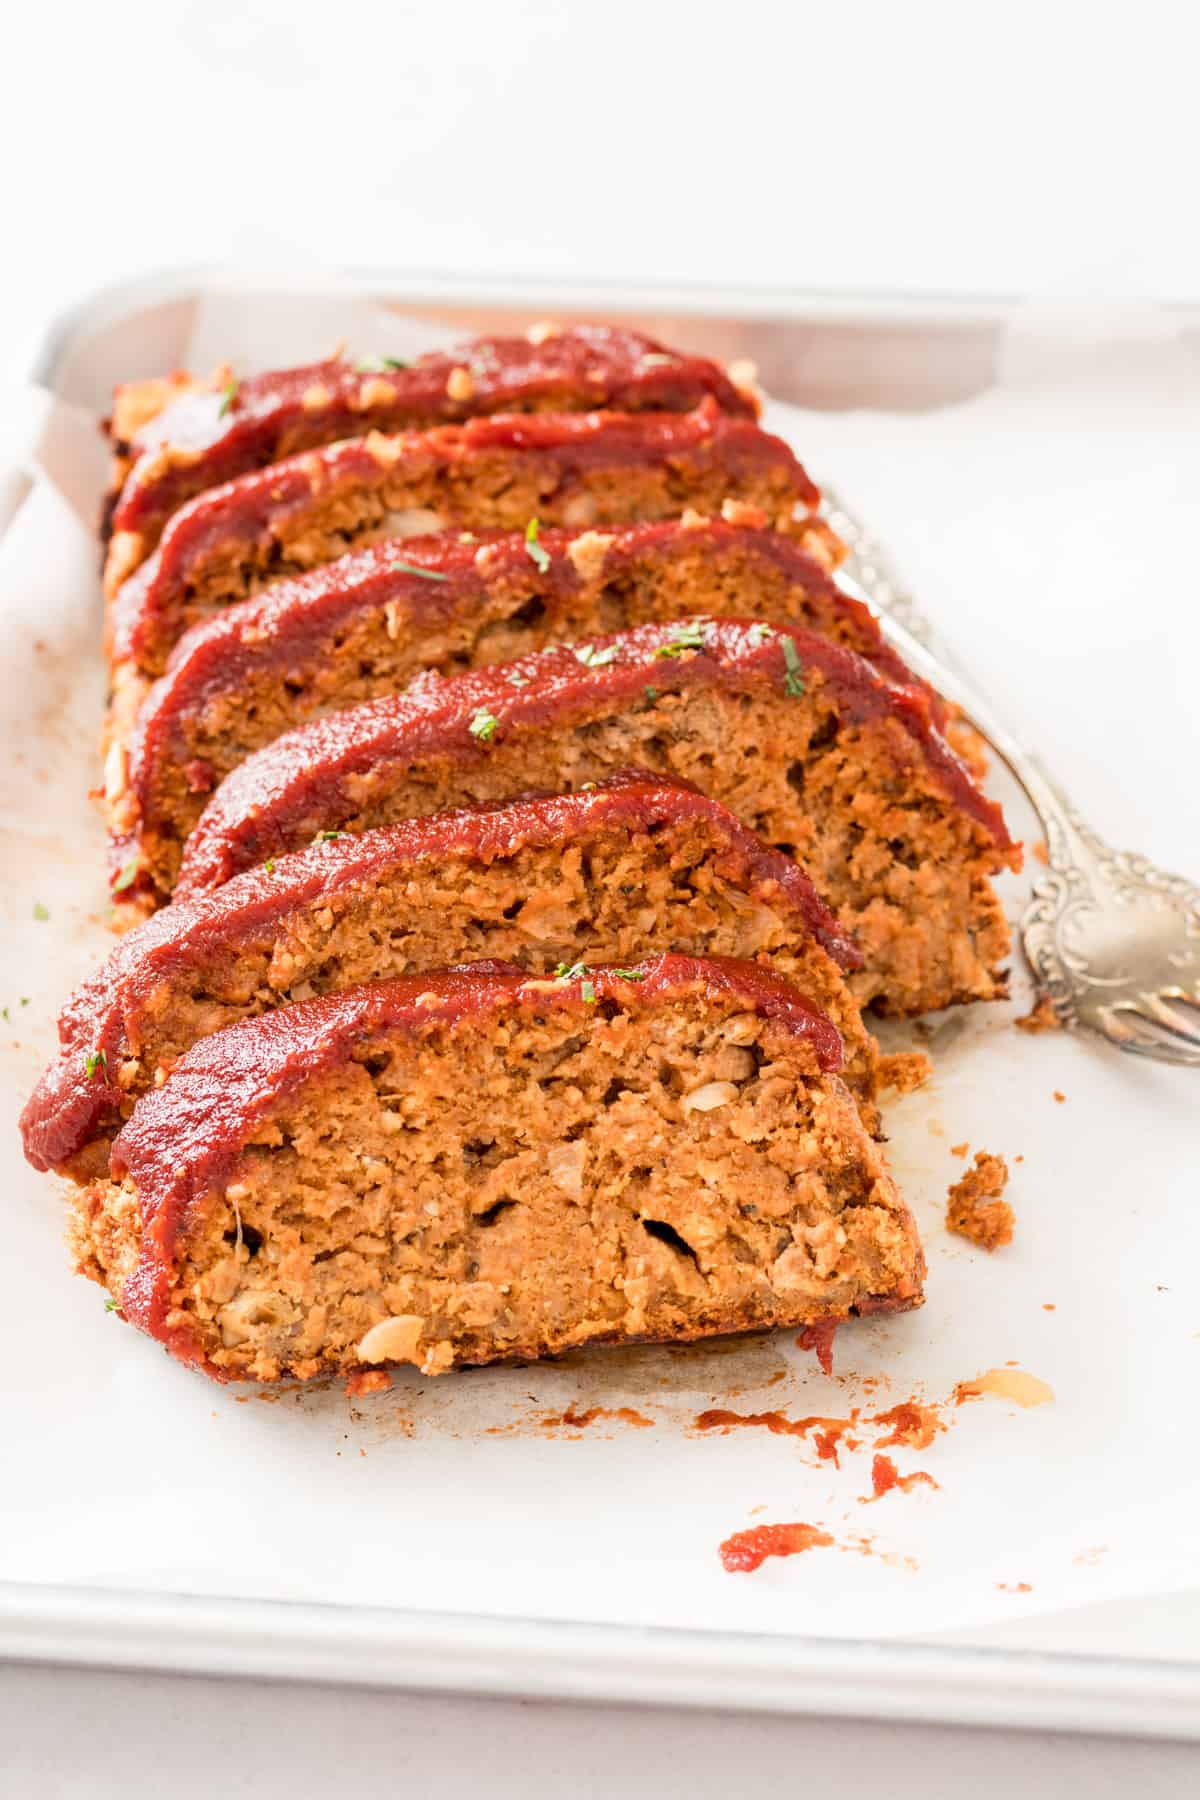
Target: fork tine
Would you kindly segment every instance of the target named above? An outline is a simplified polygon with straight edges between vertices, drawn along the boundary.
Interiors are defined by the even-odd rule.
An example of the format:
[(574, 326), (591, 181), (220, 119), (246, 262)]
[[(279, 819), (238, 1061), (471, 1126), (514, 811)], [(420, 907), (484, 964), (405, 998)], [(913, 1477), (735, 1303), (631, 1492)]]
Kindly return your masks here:
[(1154, 1043), (1131, 1037), (1121, 1043), (1120, 1048), (1124, 1053), (1144, 1059), (1186, 1067), (1200, 1068), (1200, 1048), (1190, 1052), (1182, 1046), (1163, 1042)]
[(1193, 1027), (1173, 1008), (1180, 1003), (1173, 995), (1169, 999), (1160, 993), (1148, 993), (1142, 996), (1138, 1011), (1143, 1014), (1148, 1013), (1161, 1029), (1185, 1044), (1200, 1050), (1200, 1023)]
[(1175, 1031), (1129, 1005), (1108, 1009), (1107, 1019), (1111, 1034), (1124, 1052), (1145, 1058), (1187, 1066), (1200, 1067), (1200, 1039)]
[(1186, 1014), (1195, 1015), (1198, 1023), (1200, 1023), (1200, 990), (1189, 990), (1178, 987), (1159, 989), (1160, 996), (1179, 1008)]

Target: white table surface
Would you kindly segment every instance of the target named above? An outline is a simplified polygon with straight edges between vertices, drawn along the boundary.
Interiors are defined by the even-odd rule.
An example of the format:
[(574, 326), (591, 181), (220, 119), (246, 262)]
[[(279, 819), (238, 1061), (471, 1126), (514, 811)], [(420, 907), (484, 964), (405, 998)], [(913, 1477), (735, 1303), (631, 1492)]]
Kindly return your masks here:
[[(224, 260), (263, 267), (386, 266), (407, 270), (802, 290), (1200, 298), (1200, 237), (1193, 228), (1197, 145), (1193, 8), (1144, 0), (1135, 19), (1076, 6), (845, 5), (820, 10), (765, 0), (716, 5), (466, 3), (451, 7), (303, 0), (129, 0), (117, 11), (50, 0), (9, 23), (1, 126), (8, 277), (0, 286), (0, 372), (17, 373), (47, 318), (84, 291), (142, 269)], [(1195, 1789), (1200, 1760), (1194, 1747), (1082, 1738), (422, 1696), (0, 1666), (0, 1764), (5, 1792), (25, 1797), (142, 1795), (377, 1793), (705, 1796), (821, 1789), (926, 1796), (970, 1783), (974, 1795), (1182, 1795)]]

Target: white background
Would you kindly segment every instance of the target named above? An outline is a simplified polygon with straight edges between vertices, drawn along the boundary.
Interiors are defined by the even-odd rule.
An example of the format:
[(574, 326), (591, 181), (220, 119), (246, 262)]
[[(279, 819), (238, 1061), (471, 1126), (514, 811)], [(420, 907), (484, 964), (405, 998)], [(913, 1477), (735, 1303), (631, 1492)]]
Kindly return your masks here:
[[(1187, 6), (773, 5), (411, 5), (288, 1), (75, 7), (59, 1), (9, 21), (0, 112), (7, 278), (0, 287), (0, 357), (15, 369), (52, 311), (101, 283), (151, 267), (211, 261), (390, 266), (396, 269), (833, 290), (998, 293), (1062, 297), (1200, 298), (1200, 234), (1196, 229), (1198, 67)], [(1183, 1749), (886, 1728), (636, 1714), (626, 1711), (226, 1687), (222, 1684), (9, 1670), (0, 1675), (0, 1761), (13, 1794), (103, 1796), (154, 1792), (306, 1795), (334, 1789), (471, 1794), (786, 1792), (837, 1780), (841, 1792), (947, 1791), (969, 1780), (977, 1793), (1185, 1794), (1196, 1781), (1195, 1754)]]

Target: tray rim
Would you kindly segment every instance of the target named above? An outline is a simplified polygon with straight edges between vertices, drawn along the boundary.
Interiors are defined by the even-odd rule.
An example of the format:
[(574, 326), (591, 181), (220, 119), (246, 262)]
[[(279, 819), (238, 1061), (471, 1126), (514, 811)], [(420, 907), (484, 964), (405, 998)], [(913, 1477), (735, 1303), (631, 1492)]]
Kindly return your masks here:
[[(1023, 301), (1020, 294), (825, 290), (807, 287), (740, 287), (735, 284), (634, 283), (590, 277), (476, 276), (447, 268), (397, 272), (383, 266), (289, 276), (285, 271), (246, 271), (230, 264), (162, 265), (92, 287), (57, 309), (19, 363), (34, 384), (50, 387), (71, 337), (91, 323), (152, 304), (185, 299), (201, 282), (236, 282), (251, 291), (307, 287), (327, 292), (332, 281), (359, 295), (387, 293), (413, 306), (482, 303), (498, 306), (585, 309), (594, 304), (621, 312), (672, 312), (699, 317), (739, 317), (760, 321), (908, 325), (963, 331), (1000, 326)], [(1172, 300), (1143, 303), (1200, 328), (1200, 300)]]
[(1200, 1740), (1200, 1661), (1005, 1649), (898, 1639), (854, 1639), (635, 1626), (92, 1587), (0, 1582), (0, 1651), (9, 1661), (370, 1686), (421, 1691), (806, 1715), (879, 1718), (901, 1723), (933, 1723)]
[[(321, 1682), (499, 1696), (879, 1718), (900, 1721), (1200, 1739), (1200, 1660), (937, 1644), (915, 1639), (861, 1639), (598, 1624), (531, 1618), (0, 1580), (0, 1657), (11, 1662)], [(1018, 295), (873, 293), (480, 276), (367, 268), (290, 278), (283, 270), (251, 275), (219, 264), (153, 268), (88, 290), (55, 312), (22, 360), (29, 382), (51, 389), (71, 341), (90, 326), (151, 305), (183, 301), (202, 283), (220, 281), (260, 292), (344, 284), (348, 294), (387, 294), (412, 305), (556, 306), (834, 324), (903, 325), (963, 331), (999, 326), (1020, 302)], [(1171, 301), (1161, 310), (1200, 326), (1200, 301)]]

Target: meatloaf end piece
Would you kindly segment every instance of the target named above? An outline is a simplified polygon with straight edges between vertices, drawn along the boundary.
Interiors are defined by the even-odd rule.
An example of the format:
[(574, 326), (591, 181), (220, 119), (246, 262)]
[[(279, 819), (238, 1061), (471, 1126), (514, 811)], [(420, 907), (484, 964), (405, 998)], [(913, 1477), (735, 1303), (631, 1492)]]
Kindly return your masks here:
[[(855, 653), (796, 627), (727, 619), (647, 625), (596, 642), (601, 656), (585, 667), (567, 648), (551, 647), (513, 663), (447, 679), (423, 676), (408, 692), (313, 721), (248, 759), (218, 789), (187, 843), (178, 892), (184, 898), (217, 886), (239, 870), (306, 843), (322, 828), (352, 831), (466, 802), (502, 798), (548, 782), (572, 789), (634, 763), (687, 779), (726, 805), (767, 843), (796, 856), (864, 954), (865, 967), (851, 979), (858, 1001), (902, 1015), (1003, 993), (1009, 931), (988, 876), (1021, 860), (998, 807), (986, 799), (938, 732), (925, 691), (890, 684)], [(162, 892), (173, 886), (179, 839), (145, 824), (136, 851)]]
[(105, 591), (115, 599), (108, 629), (114, 655), (122, 660), (137, 643), (139, 664), (147, 673), (160, 673), (172, 644), (197, 620), (275, 579), (322, 565), (363, 543), (451, 528), (525, 530), (535, 518), (543, 525), (575, 527), (680, 516), (687, 508), (717, 514), (727, 499), (761, 508), (767, 523), (789, 530), (826, 562), (836, 561), (841, 545), (815, 512), (820, 496), (789, 447), (748, 419), (727, 416), (710, 400), (686, 414), (604, 412), (497, 416), (387, 436), (377, 432), (303, 453), (205, 492), (173, 515), (154, 554), (133, 573), (121, 561), (119, 537), (112, 539)]
[[(219, 781), (248, 755), (312, 716), (395, 692), (428, 667), (446, 672), (509, 660), (549, 642), (573, 640), (581, 662), (596, 654), (590, 638), (652, 620), (700, 614), (731, 614), (785, 621), (818, 630), (860, 652), (894, 682), (914, 679), (885, 643), (871, 611), (843, 591), (794, 539), (759, 527), (690, 515), (683, 519), (573, 532), (554, 528), (539, 533), (545, 567), (532, 560), (523, 533), (433, 536), (361, 550), (301, 577), (275, 583), (256, 598), (225, 609), (185, 634), (149, 699), (134, 662), (115, 671), (113, 743), (106, 769), (106, 798), (112, 826), (123, 839), (135, 829), (139, 793), (150, 792), (154, 816), (171, 816), (181, 837), (191, 829)], [(131, 863), (116, 873), (128, 893), (137, 867)]]
[(198, 1043), (137, 1107), (113, 1147), (112, 1178), (76, 1191), (71, 1239), (79, 1268), (108, 1287), (123, 1314), (183, 1360), (220, 1379), (304, 1378), (412, 1362), (426, 1373), (597, 1343), (692, 1340), (713, 1333), (837, 1322), (853, 1314), (917, 1305), (924, 1271), (915, 1227), (838, 1073), (841, 1046), (833, 1025), (788, 983), (747, 963), (668, 956), (625, 973), (601, 969), (566, 984), (486, 964), (362, 987), (234, 1024)]
[(680, 782), (631, 770), (600, 787), (408, 821), (358, 835), (336, 837), (238, 876), (210, 895), (167, 908), (125, 937), (59, 1016), (59, 1057), (42, 1078), (21, 1119), (26, 1152), (33, 1164), (87, 1180), (107, 1168), (108, 1142), (141, 1094), (155, 1085), (194, 1041), (239, 1019), (303, 998), (458, 960), (500, 959), (542, 972), (594, 963), (630, 964), (642, 955), (670, 950), (762, 960), (792, 979), (833, 1019), (845, 1044), (845, 1074), (870, 1131), (877, 1131), (876, 1050), (841, 974), (862, 960), (796, 863), (763, 845), (722, 806)]
[(301, 451), (374, 430), (389, 432), (426, 427), (499, 412), (616, 410), (686, 412), (708, 397), (730, 415), (756, 418), (760, 407), (751, 383), (737, 385), (717, 362), (670, 349), (636, 331), (603, 325), (542, 325), (523, 335), (481, 337), (446, 351), (432, 351), (407, 364), (376, 356), (333, 358), (233, 381), (228, 368), (201, 382), (182, 375), (117, 389), (110, 431), (115, 453), (112, 529), (129, 539), (127, 557), (149, 555), (170, 515), (199, 492)]

